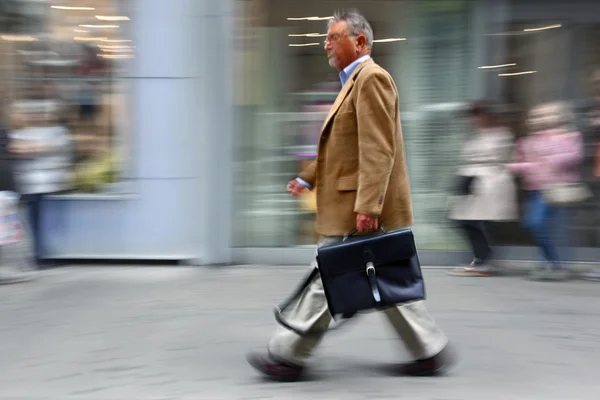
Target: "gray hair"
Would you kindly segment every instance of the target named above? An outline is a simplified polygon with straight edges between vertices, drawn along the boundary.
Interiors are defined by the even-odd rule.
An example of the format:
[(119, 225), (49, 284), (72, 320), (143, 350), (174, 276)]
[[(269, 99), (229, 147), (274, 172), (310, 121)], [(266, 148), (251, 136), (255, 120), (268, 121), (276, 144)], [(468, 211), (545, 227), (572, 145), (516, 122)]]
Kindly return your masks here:
[(372, 49), (374, 40), (373, 31), (369, 22), (362, 14), (355, 10), (351, 10), (349, 11), (336, 11), (333, 16), (333, 18), (328, 21), (328, 29), (335, 23), (343, 21), (347, 23), (350, 36), (357, 36), (361, 34), (365, 35), (368, 47)]

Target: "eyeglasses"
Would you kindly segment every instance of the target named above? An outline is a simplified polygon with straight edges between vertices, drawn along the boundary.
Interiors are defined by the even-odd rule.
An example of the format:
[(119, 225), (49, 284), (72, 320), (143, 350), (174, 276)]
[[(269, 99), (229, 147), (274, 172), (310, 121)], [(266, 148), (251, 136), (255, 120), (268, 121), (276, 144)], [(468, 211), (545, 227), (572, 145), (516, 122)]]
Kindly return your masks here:
[(346, 34), (332, 33), (325, 38), (325, 43), (329, 42), (330, 43), (338, 42), (341, 38), (345, 36), (349, 37), (353, 37), (355, 36), (350, 36)]

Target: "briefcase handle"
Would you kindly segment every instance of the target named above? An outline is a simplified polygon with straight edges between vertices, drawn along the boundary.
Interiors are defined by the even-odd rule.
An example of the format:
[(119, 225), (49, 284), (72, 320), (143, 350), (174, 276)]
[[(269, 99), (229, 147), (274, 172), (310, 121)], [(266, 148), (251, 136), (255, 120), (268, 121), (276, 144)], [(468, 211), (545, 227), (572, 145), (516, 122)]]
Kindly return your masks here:
[[(357, 228), (354, 228), (354, 229), (344, 236), (342, 240), (343, 242), (350, 238), (351, 237), (355, 236), (358, 232)], [(388, 232), (380, 225), (380, 226), (377, 231), (378, 232), (384, 233), (384, 234)]]
[[(285, 310), (291, 306), (296, 300), (298, 300), (306, 288), (312, 283), (314, 279), (320, 279), (318, 267), (314, 267), (309, 273), (292, 294), (282, 303), (278, 306), (274, 307), (274, 315), (277, 322), (284, 327), (302, 336), (309, 336), (314, 334), (319, 335), (327, 331), (331, 331), (337, 329), (349, 321), (355, 315), (349, 316), (344, 316), (332, 326), (324, 330), (314, 331), (308, 331), (292, 325), (286, 319), (283, 314)], [(343, 237), (342, 243), (359, 232), (355, 227), (353, 230)], [(381, 224), (377, 231), (385, 234), (387, 232)]]
[(283, 313), (291, 304), (298, 300), (306, 288), (312, 283), (314, 279), (320, 279), (318, 268), (314, 267), (311, 271), (291, 295), (280, 305), (275, 307), (273, 311), (276, 320), (279, 324), (301, 336), (309, 336), (316, 335), (318, 336), (326, 332), (338, 329), (343, 325), (349, 321), (351, 317), (347, 317), (337, 321), (334, 325), (322, 330), (309, 331), (295, 326), (288, 322), (284, 316)]

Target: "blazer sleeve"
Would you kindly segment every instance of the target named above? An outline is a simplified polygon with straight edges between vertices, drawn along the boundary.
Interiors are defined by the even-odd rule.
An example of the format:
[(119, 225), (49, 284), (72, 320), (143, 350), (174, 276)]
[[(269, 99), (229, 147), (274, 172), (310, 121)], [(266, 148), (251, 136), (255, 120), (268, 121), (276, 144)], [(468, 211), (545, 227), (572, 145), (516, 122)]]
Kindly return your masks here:
[(358, 153), (359, 157), (357, 194), (354, 211), (358, 213), (377, 215), (381, 213), (392, 169), (395, 161), (396, 145), (396, 135), (397, 95), (395, 86), (388, 75), (382, 71), (376, 71), (366, 76), (358, 89), (356, 104), (358, 136)]
[(313, 160), (299, 175), (298, 177), (303, 180), (310, 184), (312, 188), (316, 188), (316, 173), (317, 161)]

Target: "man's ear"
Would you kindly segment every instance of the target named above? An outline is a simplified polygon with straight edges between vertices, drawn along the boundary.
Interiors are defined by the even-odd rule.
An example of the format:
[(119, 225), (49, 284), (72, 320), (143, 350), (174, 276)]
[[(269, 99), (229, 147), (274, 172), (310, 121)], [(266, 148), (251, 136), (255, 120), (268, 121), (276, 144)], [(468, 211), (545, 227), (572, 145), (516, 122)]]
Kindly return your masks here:
[(363, 51), (367, 46), (367, 42), (366, 37), (362, 34), (357, 37), (357, 42), (358, 46), (357, 46), (359, 51)]

